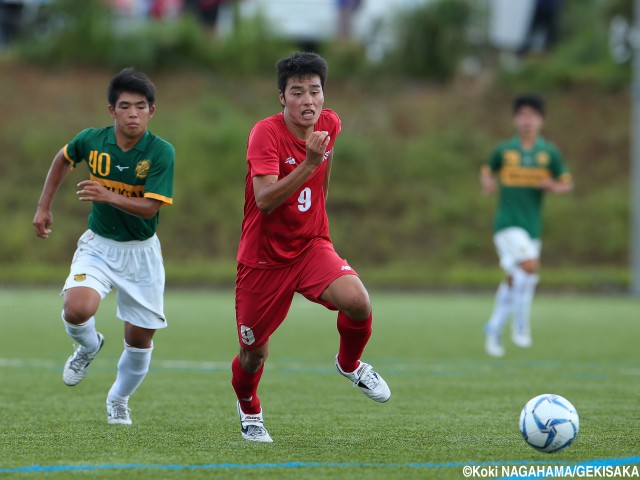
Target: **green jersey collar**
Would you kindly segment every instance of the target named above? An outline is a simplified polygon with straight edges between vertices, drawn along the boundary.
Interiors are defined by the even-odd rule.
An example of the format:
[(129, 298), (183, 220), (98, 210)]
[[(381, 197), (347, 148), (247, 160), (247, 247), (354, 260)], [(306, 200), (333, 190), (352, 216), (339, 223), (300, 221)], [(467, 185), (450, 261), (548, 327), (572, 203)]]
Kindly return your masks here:
[[(131, 150), (136, 150), (142, 152), (146, 151), (147, 146), (149, 142), (150, 132), (147, 130), (145, 133), (135, 145)], [(108, 143), (118, 146), (120, 148), (117, 144), (117, 141), (115, 135), (115, 127), (111, 126), (108, 132)]]
[[(542, 135), (537, 135), (536, 139), (532, 148), (528, 151), (537, 149), (542, 148), (546, 145), (546, 141)], [(522, 145), (521, 140), (519, 135), (515, 135), (511, 140), (516, 147), (522, 151), (526, 151)]]

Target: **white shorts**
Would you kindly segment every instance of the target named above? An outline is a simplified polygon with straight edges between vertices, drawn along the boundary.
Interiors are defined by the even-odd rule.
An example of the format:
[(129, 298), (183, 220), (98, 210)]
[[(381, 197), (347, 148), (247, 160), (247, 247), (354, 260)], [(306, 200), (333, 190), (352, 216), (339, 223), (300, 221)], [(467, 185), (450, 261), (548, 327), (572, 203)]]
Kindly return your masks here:
[(165, 275), (160, 243), (156, 235), (144, 241), (119, 242), (98, 235), (88, 229), (80, 238), (63, 291), (76, 287), (88, 287), (94, 289), (103, 299), (113, 288), (117, 288), (117, 317), (138, 327), (149, 329), (159, 329), (168, 326), (163, 310), (163, 299), (165, 280)]
[(541, 250), (541, 241), (538, 239), (532, 239), (527, 231), (519, 227), (509, 227), (495, 233), (493, 239), (500, 262), (500, 266), (509, 274), (513, 272), (523, 261), (535, 259), (539, 259)]

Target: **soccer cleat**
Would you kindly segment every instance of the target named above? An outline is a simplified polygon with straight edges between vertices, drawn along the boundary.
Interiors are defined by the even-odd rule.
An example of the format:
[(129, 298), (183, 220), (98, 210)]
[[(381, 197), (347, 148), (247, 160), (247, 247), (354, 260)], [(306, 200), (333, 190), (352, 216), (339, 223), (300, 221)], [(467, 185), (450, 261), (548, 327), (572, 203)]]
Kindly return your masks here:
[(259, 442), (272, 443), (273, 441), (268, 432), (264, 426), (262, 411), (258, 414), (245, 414), (242, 410), (239, 401), (237, 403), (237, 409), (241, 424), (241, 430), (242, 436), (245, 440)]
[(358, 387), (363, 393), (373, 400), (382, 403), (388, 401), (391, 395), (390, 389), (384, 379), (378, 373), (373, 370), (372, 366), (361, 361), (357, 369), (353, 372), (349, 373), (343, 371), (338, 362), (338, 357), (336, 356), (335, 364), (339, 373), (353, 382), (354, 387)]
[(107, 400), (106, 404), (107, 416), (107, 424), (116, 424), (131, 425), (132, 421), (130, 417), (130, 410), (125, 402), (111, 401)]
[(487, 354), (493, 357), (503, 357), (505, 354), (505, 350), (503, 346), (499, 335), (493, 334), (485, 334), (485, 350)]
[(528, 331), (524, 332), (520, 332), (512, 331), (512, 340), (514, 344), (518, 347), (523, 348), (528, 348), (532, 346), (532, 339), (530, 334)]
[(68, 359), (64, 367), (63, 374), (63, 380), (66, 385), (70, 386), (74, 386), (81, 382), (85, 376), (88, 368), (90, 364), (101, 349), (104, 343), (104, 337), (101, 333), (97, 332), (99, 346), (97, 350), (93, 352), (88, 352), (81, 346), (74, 346), (75, 352)]

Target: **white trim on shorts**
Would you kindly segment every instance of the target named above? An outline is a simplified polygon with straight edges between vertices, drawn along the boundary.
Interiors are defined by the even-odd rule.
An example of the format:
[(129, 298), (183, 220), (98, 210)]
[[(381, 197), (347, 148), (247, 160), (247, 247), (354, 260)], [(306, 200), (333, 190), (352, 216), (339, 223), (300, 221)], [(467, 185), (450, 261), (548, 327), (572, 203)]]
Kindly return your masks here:
[(509, 227), (498, 231), (494, 234), (493, 239), (500, 262), (501, 268), (510, 274), (517, 268), (519, 264), (527, 260), (536, 260), (540, 258), (541, 248), (541, 243), (540, 239), (532, 239), (528, 232), (520, 227)]
[(70, 273), (65, 282), (63, 292), (71, 288), (80, 287), (93, 288), (103, 300), (112, 289), (117, 289), (117, 317), (138, 327), (149, 329), (165, 328), (167, 324), (163, 309), (165, 275), (160, 243), (156, 235), (146, 240), (121, 242), (103, 237), (88, 229), (80, 238), (71, 264)]

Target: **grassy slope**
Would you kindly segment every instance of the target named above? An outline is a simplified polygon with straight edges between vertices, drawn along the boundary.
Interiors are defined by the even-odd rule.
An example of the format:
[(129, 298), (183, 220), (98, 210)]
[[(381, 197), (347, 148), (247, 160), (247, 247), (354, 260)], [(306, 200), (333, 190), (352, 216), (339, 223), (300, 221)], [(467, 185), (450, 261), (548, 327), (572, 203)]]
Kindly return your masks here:
[[(490, 235), (495, 200), (481, 197), (477, 184), (478, 167), (497, 140), (510, 135), (509, 103), (513, 93), (487, 78), (460, 81), (446, 88), (391, 79), (350, 78), (328, 81), (326, 105), (341, 113), (344, 131), (338, 143), (328, 209), (333, 237), (339, 251), (378, 286), (493, 286), (499, 276)], [(228, 79), (211, 73), (173, 72), (155, 77), (159, 92), (158, 107), (151, 129), (174, 143), (178, 151), (174, 206), (163, 211), (160, 228), (170, 280), (176, 283), (206, 283), (231, 284), (242, 210), (242, 192), (245, 172), (244, 155), (247, 132), (256, 120), (278, 111), (273, 79)], [(0, 147), (7, 161), (0, 163), (0, 207), (4, 228), (0, 241), (0, 283), (37, 283), (57, 281), (64, 275), (78, 236), (86, 224), (87, 207), (74, 200), (75, 183), (86, 174), (81, 168), (62, 187), (54, 208), (54, 234), (45, 243), (34, 237), (29, 228), (44, 177), (53, 154), (81, 128), (108, 124), (103, 90), (111, 72), (80, 69), (48, 72), (0, 61), (0, 101), (12, 115), (0, 125)], [(562, 147), (576, 178), (577, 191), (567, 198), (550, 198), (546, 205), (545, 252), (546, 277), (543, 285), (575, 286), (579, 288), (618, 289), (627, 281), (625, 269), (628, 244), (628, 99), (625, 93), (607, 94), (597, 91), (549, 92), (548, 136)]]
[[(272, 352), (260, 389), (268, 427), (276, 442), (272, 445), (251, 445), (240, 440), (228, 365), (236, 350), (232, 292), (168, 292), (166, 305), (170, 328), (157, 335), (151, 374), (131, 401), (134, 423), (133, 428), (107, 427), (103, 404), (121, 349), (121, 324), (114, 318), (114, 297), (108, 297), (98, 315), (99, 329), (106, 334), (107, 343), (82, 385), (70, 389), (61, 383), (61, 367), (71, 348), (58, 319), (60, 300), (54, 290), (4, 290), (0, 292), (0, 308), (3, 320), (0, 407), (0, 467), (143, 464), (195, 466), (193, 470), (134, 469), (126, 472), (128, 478), (147, 479), (245, 478), (247, 474), (259, 474), (260, 478), (418, 479), (462, 477), (460, 468), (407, 467), (409, 463), (490, 462), (558, 462), (565, 465), (590, 459), (638, 456), (639, 448), (637, 338), (640, 333), (635, 302), (620, 298), (538, 297), (534, 309), (534, 348), (524, 351), (509, 346), (506, 359), (492, 360), (483, 354), (481, 328), (492, 304), (489, 296), (455, 295), (435, 296), (373, 293), (376, 330), (365, 355), (387, 379), (394, 393), (388, 405), (373, 404), (333, 371), (332, 360), (337, 344), (334, 314), (297, 298), (289, 317), (272, 340)], [(517, 428), (518, 412), (529, 398), (544, 392), (562, 393), (576, 405), (581, 417), (581, 430), (575, 445), (553, 456), (538, 453), (523, 443)], [(240, 469), (197, 469), (208, 464), (275, 464), (288, 462), (365, 463), (378, 466), (361, 466)], [(108, 467), (97, 472), (78, 471), (8, 474), (8, 478), (123, 478), (124, 471)]]

